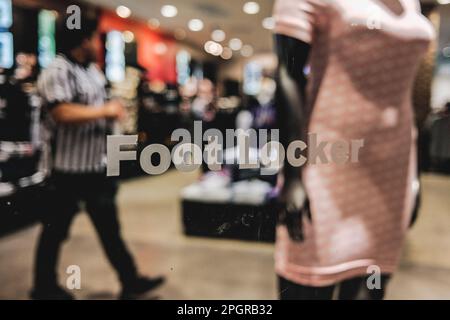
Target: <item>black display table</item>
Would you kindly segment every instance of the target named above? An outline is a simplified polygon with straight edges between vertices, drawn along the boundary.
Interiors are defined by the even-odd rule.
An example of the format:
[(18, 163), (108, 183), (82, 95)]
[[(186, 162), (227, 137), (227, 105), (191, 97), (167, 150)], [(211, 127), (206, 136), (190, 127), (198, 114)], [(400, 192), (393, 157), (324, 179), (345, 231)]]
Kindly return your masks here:
[(182, 200), (182, 215), (185, 235), (194, 236), (252, 241), (269, 242), (274, 242), (275, 238), (276, 215), (276, 211), (273, 204), (269, 203), (265, 203), (260, 205), (254, 205), (230, 203), (211, 203), (189, 200)]

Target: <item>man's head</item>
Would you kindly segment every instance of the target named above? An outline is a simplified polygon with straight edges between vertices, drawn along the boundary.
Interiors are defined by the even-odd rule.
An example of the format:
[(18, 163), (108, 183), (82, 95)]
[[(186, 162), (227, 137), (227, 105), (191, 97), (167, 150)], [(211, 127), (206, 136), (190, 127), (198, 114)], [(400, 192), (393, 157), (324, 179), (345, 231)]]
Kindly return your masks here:
[(97, 36), (97, 21), (86, 17), (82, 17), (81, 22), (81, 29), (69, 29), (66, 25), (66, 19), (64, 19), (60, 29), (59, 36), (60, 52), (78, 59), (83, 63), (87, 64), (95, 61), (96, 59), (98, 41)]

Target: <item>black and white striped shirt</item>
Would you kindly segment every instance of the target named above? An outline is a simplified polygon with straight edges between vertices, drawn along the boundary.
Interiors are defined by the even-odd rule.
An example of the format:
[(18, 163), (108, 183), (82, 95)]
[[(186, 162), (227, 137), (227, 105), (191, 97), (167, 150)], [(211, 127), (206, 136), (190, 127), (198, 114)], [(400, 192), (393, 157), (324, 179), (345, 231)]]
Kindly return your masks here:
[[(104, 104), (106, 97), (105, 87), (106, 81), (102, 72), (94, 64), (85, 67), (70, 60), (63, 55), (58, 55), (50, 66), (41, 73), (38, 82), (38, 89), (48, 110), (62, 103), (74, 103), (93, 108), (100, 107)], [(101, 172), (105, 169), (106, 153), (106, 136), (108, 132), (108, 124), (105, 119), (79, 124), (52, 124), (52, 149), (53, 159), (52, 168), (57, 171), (67, 173), (86, 173)]]

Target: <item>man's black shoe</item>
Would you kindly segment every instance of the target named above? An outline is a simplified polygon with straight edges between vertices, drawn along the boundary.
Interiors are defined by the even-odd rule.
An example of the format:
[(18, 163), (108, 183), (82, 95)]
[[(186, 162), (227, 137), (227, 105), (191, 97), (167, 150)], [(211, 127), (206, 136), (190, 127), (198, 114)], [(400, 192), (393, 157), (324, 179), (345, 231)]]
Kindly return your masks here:
[(131, 284), (123, 288), (119, 299), (128, 300), (133, 300), (146, 293), (157, 288), (162, 285), (165, 281), (165, 277), (161, 277), (151, 278), (143, 277), (139, 278)]
[(60, 287), (58, 286), (53, 286), (49, 288), (40, 288), (32, 290), (30, 294), (30, 298), (34, 300), (74, 300), (75, 298), (74, 296)]

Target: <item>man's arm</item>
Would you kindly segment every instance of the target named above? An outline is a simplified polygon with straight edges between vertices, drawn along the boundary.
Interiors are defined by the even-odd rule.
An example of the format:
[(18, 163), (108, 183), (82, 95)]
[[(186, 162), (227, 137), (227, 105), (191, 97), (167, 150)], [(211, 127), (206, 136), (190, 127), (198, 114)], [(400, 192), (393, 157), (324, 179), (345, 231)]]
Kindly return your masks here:
[(52, 115), (56, 122), (72, 124), (83, 123), (89, 122), (104, 118), (109, 119), (121, 119), (124, 115), (124, 110), (122, 104), (116, 101), (112, 101), (101, 107), (87, 107), (79, 104), (69, 103), (62, 103), (56, 106), (51, 112)]

